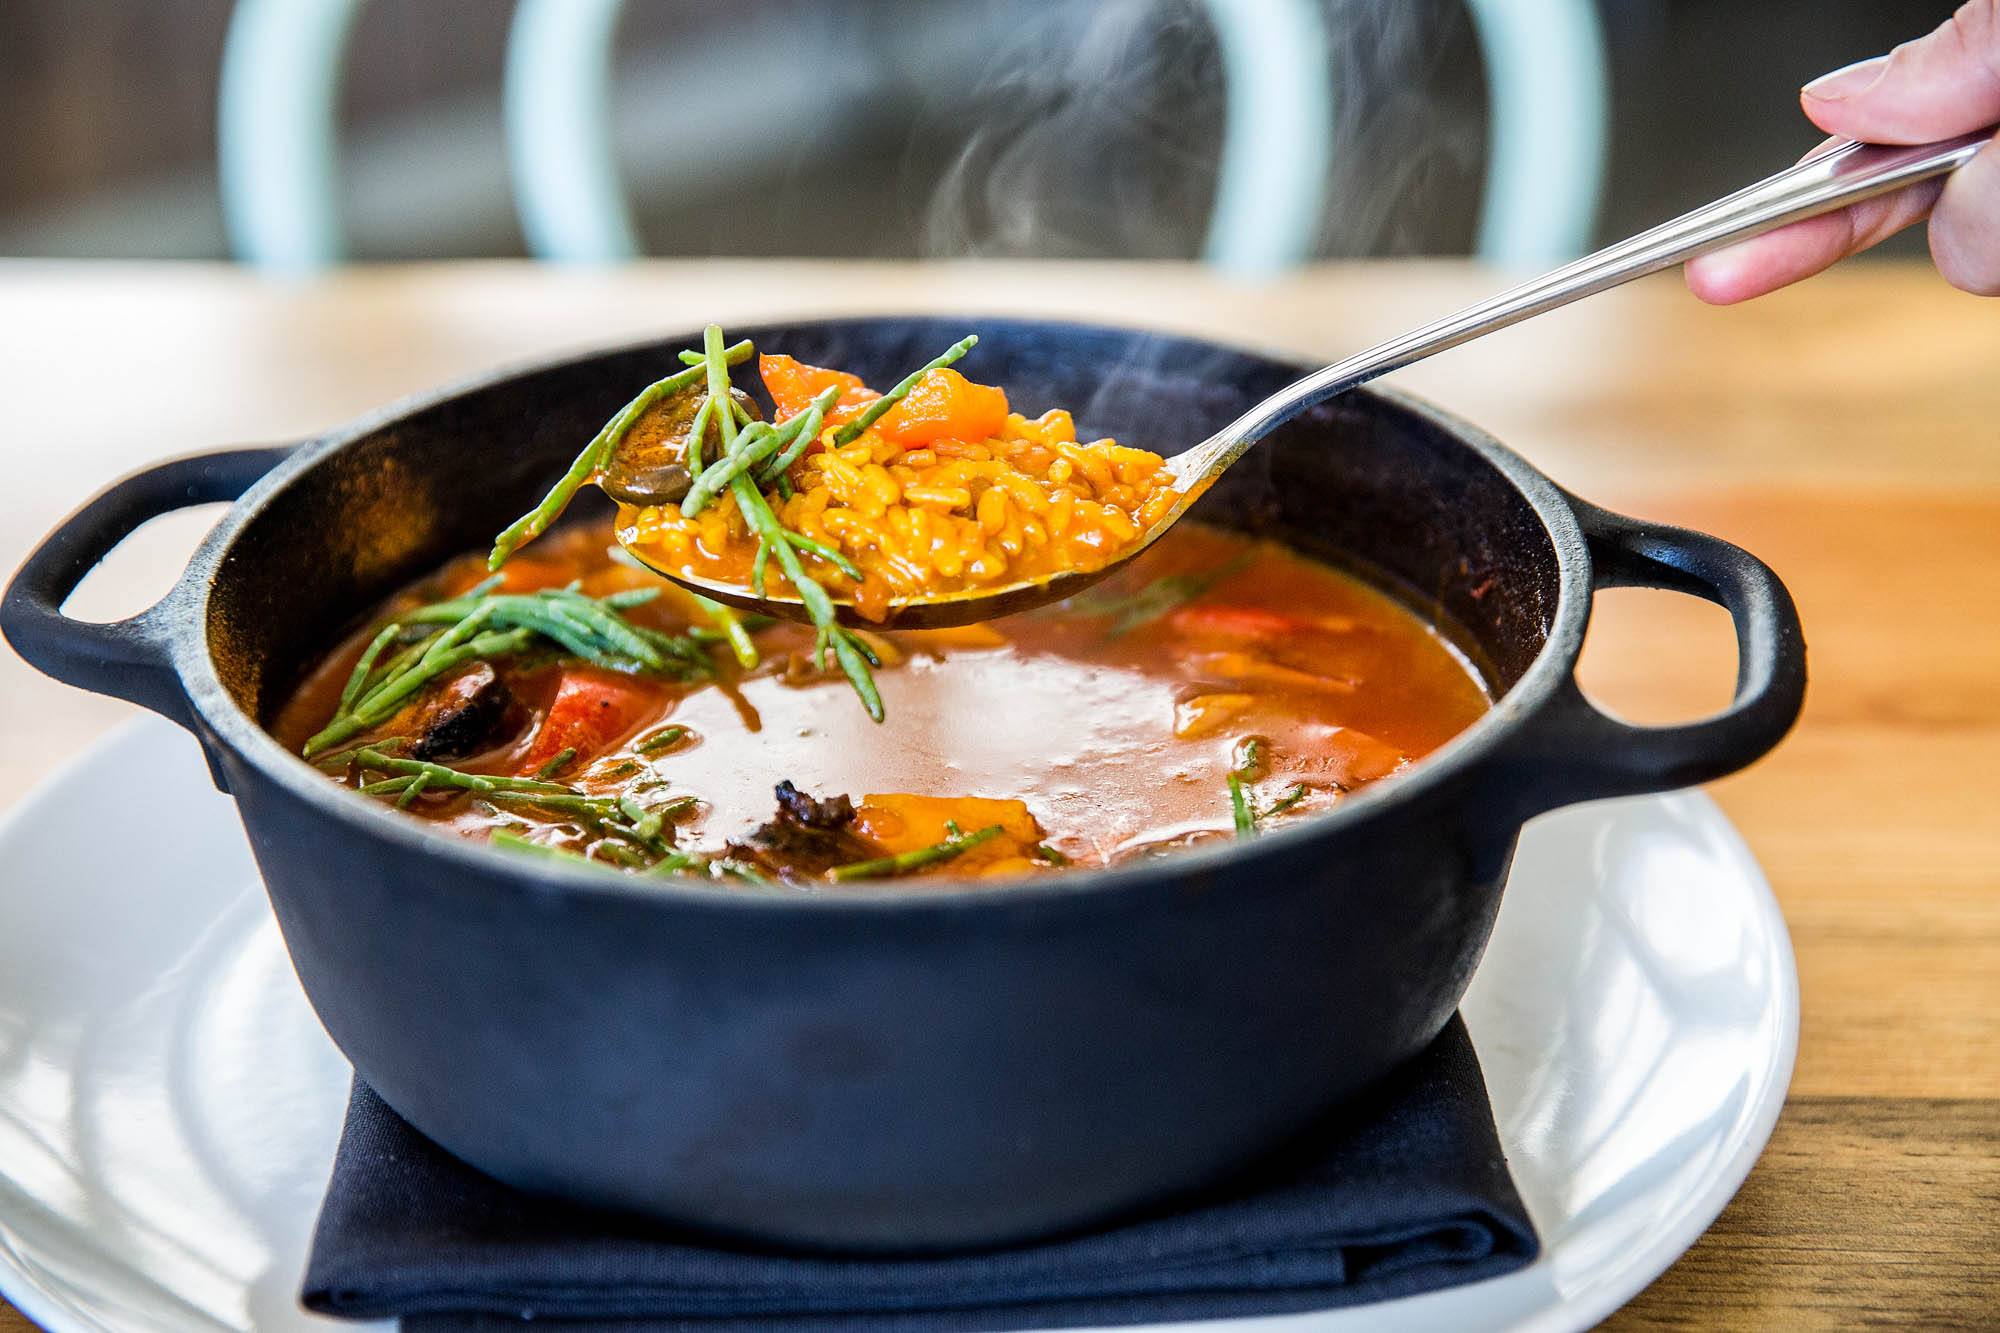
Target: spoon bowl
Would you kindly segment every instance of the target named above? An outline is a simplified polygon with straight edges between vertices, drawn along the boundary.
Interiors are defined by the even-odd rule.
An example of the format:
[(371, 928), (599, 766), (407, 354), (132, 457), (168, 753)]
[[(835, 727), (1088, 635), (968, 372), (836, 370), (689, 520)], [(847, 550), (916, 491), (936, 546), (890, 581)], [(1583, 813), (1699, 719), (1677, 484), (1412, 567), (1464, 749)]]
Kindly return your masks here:
[[(883, 620), (872, 620), (862, 615), (851, 602), (835, 602), (838, 622), (851, 628), (879, 631), (954, 628), (1036, 609), (1079, 594), (1123, 567), (1167, 525), (1163, 522), (1138, 545), (1110, 562), (1088, 571), (1071, 571), (1040, 580), (1027, 580), (924, 598), (895, 600)], [(745, 585), (711, 581), (653, 563), (640, 549), (628, 545), (624, 549), (652, 571), (702, 597), (746, 611), (811, 625), (812, 621), (802, 602), (795, 596), (758, 595)]]
[[(1177, 497), (1175, 504), (1132, 545), (1101, 565), (1046, 576), (892, 601), (884, 619), (864, 617), (852, 602), (834, 601), (839, 623), (853, 628), (873, 630), (947, 629), (1026, 612), (1076, 596), (1126, 566), (1174, 525), (1217, 477), (1255, 441), (1219, 435), (1189, 451), (1167, 459), (1165, 468)], [(745, 585), (710, 580), (655, 562), (642, 546), (625, 542), (621, 523), (619, 541), (627, 554), (651, 571), (698, 595), (742, 610), (811, 625), (812, 620), (803, 603), (797, 596), (758, 595)]]

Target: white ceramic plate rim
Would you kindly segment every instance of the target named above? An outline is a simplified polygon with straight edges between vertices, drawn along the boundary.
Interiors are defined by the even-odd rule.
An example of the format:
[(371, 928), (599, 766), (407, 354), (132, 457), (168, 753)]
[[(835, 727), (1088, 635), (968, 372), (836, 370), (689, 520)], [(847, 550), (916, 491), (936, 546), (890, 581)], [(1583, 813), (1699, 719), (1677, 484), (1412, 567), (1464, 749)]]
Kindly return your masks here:
[(1589, 1294), (1569, 1299), (1514, 1326), (1515, 1333), (1549, 1333), (1594, 1327), (1646, 1289), (1705, 1234), (1740, 1189), (1771, 1138), (1786, 1101), (1795, 1066), (1800, 1028), (1800, 1003), (1796, 958), (1783, 913), (1765, 874), (1735, 826), (1706, 792), (1689, 790), (1657, 798), (1709, 811), (1726, 850), (1736, 862), (1772, 943), (1770, 960), (1776, 968), (1778, 1031), (1760, 1075), (1763, 1094), (1743, 1123), (1734, 1151), (1718, 1166), (1701, 1192), (1688, 1196), (1676, 1218), (1659, 1232), (1657, 1242), (1634, 1252), (1622, 1271)]

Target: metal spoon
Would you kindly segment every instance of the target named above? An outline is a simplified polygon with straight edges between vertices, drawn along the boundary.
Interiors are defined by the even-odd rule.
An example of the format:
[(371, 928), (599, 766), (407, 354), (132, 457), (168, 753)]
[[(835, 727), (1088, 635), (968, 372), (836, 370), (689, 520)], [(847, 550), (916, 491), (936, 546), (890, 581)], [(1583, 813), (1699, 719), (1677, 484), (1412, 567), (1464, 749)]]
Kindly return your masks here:
[[(897, 629), (951, 627), (1015, 613), (1072, 596), (1126, 563), (1167, 531), (1210, 484), (1259, 440), (1293, 416), (1342, 392), (1485, 334), (1755, 235), (1950, 172), (1968, 161), (1995, 136), (1992, 128), (1930, 145), (1887, 146), (1845, 142), (1733, 194), (1304, 377), (1266, 399), (1200, 444), (1166, 460), (1179, 502), (1129, 550), (1095, 570), (895, 602), (888, 625)], [(797, 599), (754, 597), (746, 587), (711, 583), (661, 568), (658, 572), (709, 597), (743, 608), (801, 621), (808, 618)], [(865, 627), (884, 627), (854, 615), (852, 606), (842, 605), (842, 620)]]

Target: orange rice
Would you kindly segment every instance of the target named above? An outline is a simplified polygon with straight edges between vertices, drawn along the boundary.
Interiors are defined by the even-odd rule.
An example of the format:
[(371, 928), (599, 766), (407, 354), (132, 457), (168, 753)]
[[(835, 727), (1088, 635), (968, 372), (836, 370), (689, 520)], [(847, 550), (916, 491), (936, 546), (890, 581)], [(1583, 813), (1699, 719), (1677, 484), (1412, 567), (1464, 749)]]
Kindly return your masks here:
[[(930, 370), (904, 400), (848, 445), (833, 447), (834, 431), (876, 396), (851, 377), (766, 356), (764, 375), (784, 420), (825, 383), (848, 385), (820, 438), (790, 471), (791, 497), (766, 492), (783, 526), (844, 553), (864, 575), (859, 586), (822, 559), (805, 554), (806, 569), (838, 598), (851, 599), (863, 615), (882, 621), (894, 602), (1099, 568), (1134, 546), (1177, 499), (1161, 456), (1104, 439), (1080, 443), (1070, 413), (1056, 408), (1032, 419), (1009, 410), (1001, 390), (968, 382), (949, 369)], [(621, 538), (662, 567), (718, 582), (748, 584), (757, 542), (727, 492), (689, 519), (675, 506), (621, 509)], [(786, 588), (775, 560), (766, 571), (767, 592)]]

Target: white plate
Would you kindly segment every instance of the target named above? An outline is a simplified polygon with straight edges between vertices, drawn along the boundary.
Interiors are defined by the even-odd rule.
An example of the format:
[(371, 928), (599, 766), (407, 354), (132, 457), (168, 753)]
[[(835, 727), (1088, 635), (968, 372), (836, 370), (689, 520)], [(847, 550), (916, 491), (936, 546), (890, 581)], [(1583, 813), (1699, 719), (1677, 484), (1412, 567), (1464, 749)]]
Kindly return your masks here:
[[(146, 718), (123, 729), (38, 790), (0, 828), (0, 1292), (50, 1330), (325, 1330), (340, 1325), (301, 1313), (295, 1302), (310, 1232), (340, 1127), (349, 1073), (300, 994), (229, 801), (213, 792), (194, 743), (168, 724)], [(1484, 1066), (1509, 1162), (1546, 1246), (1538, 1263), (1507, 1278), (1353, 1310), (1229, 1322), (1243, 1330), (1584, 1329), (1632, 1296), (1694, 1242), (1737, 1188), (1771, 1132), (1790, 1076), (1797, 1035), (1796, 975), (1785, 926), (1760, 871), (1717, 807), (1697, 793), (1586, 806), (1537, 821), (1523, 838), (1507, 903), (1464, 1010)]]

